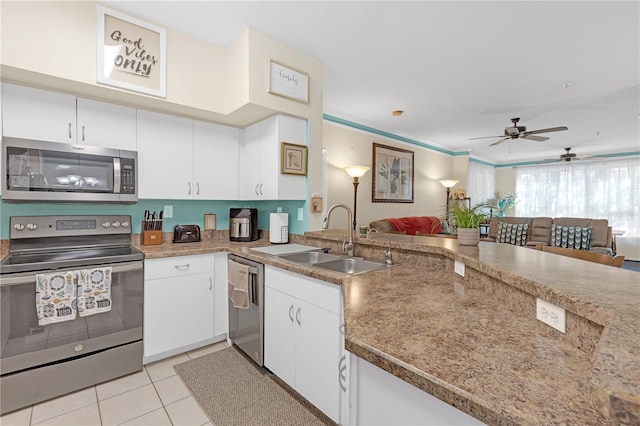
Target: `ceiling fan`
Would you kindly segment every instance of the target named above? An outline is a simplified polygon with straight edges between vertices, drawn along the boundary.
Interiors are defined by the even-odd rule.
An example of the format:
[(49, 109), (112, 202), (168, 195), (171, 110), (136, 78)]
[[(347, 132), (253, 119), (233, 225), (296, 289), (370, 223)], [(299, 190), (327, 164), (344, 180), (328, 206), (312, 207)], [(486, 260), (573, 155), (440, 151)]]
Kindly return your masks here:
[(603, 158), (599, 156), (583, 156), (579, 157), (574, 153), (570, 152), (571, 148), (564, 148), (565, 154), (560, 155), (559, 158), (553, 159), (545, 159), (544, 162), (560, 162), (562, 161), (567, 162), (571, 162), (577, 160), (585, 160), (590, 159), (588, 160)]
[(489, 145), (492, 146), (496, 145), (510, 139), (518, 139), (518, 138), (536, 141), (545, 141), (549, 139), (548, 137), (540, 136), (535, 136), (536, 134), (568, 130), (567, 126), (562, 126), (550, 128), (527, 131), (525, 126), (518, 126), (517, 124), (521, 118), (516, 117), (511, 119), (513, 126), (504, 128), (504, 135), (493, 136), (473, 138), (469, 140), (504, 137), (503, 138)]

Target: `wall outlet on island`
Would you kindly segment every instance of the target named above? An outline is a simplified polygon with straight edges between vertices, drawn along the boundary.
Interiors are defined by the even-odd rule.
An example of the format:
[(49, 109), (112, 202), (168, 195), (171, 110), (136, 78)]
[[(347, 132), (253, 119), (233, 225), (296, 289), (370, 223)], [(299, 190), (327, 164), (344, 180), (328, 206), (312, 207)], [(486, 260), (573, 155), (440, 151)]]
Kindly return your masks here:
[(454, 272), (461, 276), (464, 277), (465, 273), (465, 264), (462, 262), (456, 260), (455, 262), (454, 260)]
[(542, 299), (538, 298), (536, 300), (536, 309), (537, 319), (563, 333), (566, 333), (566, 314), (565, 309), (556, 305), (550, 303)]

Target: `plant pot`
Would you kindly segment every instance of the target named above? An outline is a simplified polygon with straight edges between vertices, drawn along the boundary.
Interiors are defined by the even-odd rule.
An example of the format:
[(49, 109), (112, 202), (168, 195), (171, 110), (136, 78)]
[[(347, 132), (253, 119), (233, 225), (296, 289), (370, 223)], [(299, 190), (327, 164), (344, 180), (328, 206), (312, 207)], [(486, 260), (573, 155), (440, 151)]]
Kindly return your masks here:
[(480, 236), (480, 232), (479, 228), (458, 228), (457, 231), (458, 241), (459, 245), (475, 246), (479, 244)]

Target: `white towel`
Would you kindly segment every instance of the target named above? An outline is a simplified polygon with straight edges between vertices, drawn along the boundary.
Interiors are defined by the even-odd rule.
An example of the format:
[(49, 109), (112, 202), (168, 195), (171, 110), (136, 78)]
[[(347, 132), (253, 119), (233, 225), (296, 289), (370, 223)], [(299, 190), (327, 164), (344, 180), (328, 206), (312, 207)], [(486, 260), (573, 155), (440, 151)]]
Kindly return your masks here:
[(36, 274), (36, 309), (38, 320), (40, 326), (72, 320), (76, 318), (76, 313), (75, 292), (76, 284), (74, 271), (69, 271), (65, 272), (58, 272), (50, 274)]
[(250, 286), (250, 278), (249, 266), (241, 264), (229, 259), (228, 262), (228, 296), (232, 303), (233, 307), (241, 309), (248, 309), (251, 303)]
[(86, 269), (77, 271), (79, 277), (78, 281), (77, 302), (79, 315), (83, 317), (100, 313), (110, 311), (112, 303), (111, 296), (111, 289), (112, 267), (105, 267), (103, 268)]

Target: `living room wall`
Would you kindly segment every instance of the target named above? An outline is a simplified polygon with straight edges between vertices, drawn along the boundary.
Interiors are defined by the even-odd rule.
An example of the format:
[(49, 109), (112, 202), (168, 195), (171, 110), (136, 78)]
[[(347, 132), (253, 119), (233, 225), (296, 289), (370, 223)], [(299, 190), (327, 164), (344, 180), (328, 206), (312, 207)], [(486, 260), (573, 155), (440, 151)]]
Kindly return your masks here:
[[(414, 203), (372, 203), (372, 188), (373, 170), (369, 170), (360, 180), (358, 190), (357, 219), (358, 225), (367, 225), (372, 221), (389, 217), (394, 217), (426, 215), (441, 216), (444, 211), (446, 196), (445, 189), (437, 180), (453, 178), (463, 181), (466, 177), (466, 170), (461, 170), (466, 162), (460, 159), (456, 160), (456, 170), (454, 170), (454, 156), (385, 136), (338, 124), (325, 120), (323, 127), (323, 147), (326, 151), (327, 173), (327, 197), (325, 201), (325, 208), (341, 203), (353, 208), (353, 181), (342, 168), (348, 165), (360, 165), (372, 167), (373, 142), (409, 150), (414, 152)], [(346, 213), (336, 211), (331, 218), (330, 229), (347, 229)]]

